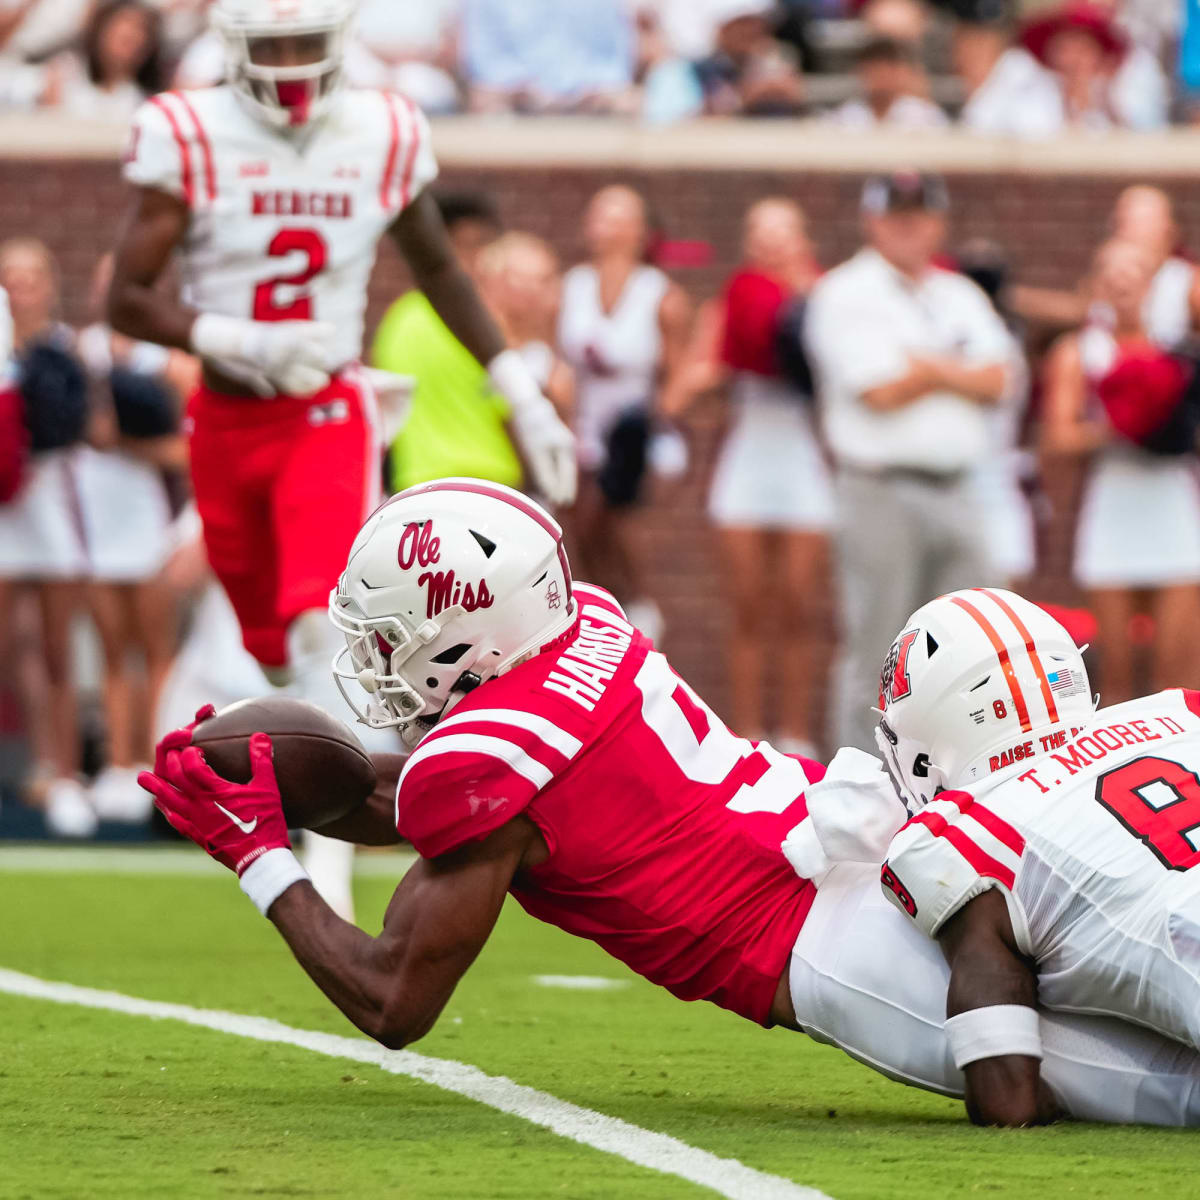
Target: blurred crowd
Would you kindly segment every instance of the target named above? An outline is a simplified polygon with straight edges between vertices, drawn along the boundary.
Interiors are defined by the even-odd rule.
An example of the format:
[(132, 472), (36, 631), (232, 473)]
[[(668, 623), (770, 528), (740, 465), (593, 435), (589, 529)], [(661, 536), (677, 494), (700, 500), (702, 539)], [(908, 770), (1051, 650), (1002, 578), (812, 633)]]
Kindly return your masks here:
[[(587, 258), (566, 268), (550, 244), (502, 225), (487, 195), (442, 193), (438, 200), (457, 251), (510, 339), (578, 434), (582, 482), (576, 506), (564, 516), (577, 575), (611, 588), (647, 634), (672, 642), (645, 558), (647, 502), (679, 503), (681, 479), (703, 477), (718, 573), (728, 690), (713, 698), (738, 732), (814, 758), (842, 743), (874, 748), (870, 698), (891, 637), (910, 611), (934, 595), (963, 586), (1020, 586), (1037, 572), (1043, 481), (1075, 471), (1082, 479), (1072, 572), (1088, 607), (1067, 617), (1092, 652), (1106, 703), (1177, 682), (1200, 665), (1200, 488), (1196, 458), (1200, 281), (1166, 194), (1140, 184), (1122, 192), (1088, 275), (1071, 291), (1046, 291), (1009, 278), (1003, 246), (947, 243), (953, 199), (940, 177), (905, 171), (868, 180), (861, 197), (862, 248), (842, 264), (823, 259), (822, 232), (788, 196), (763, 196), (743, 216), (743, 260), (716, 297), (694, 297), (658, 265), (645, 200), (625, 185), (600, 189), (582, 216)], [(0, 649), (30, 748), (26, 790), (58, 834), (88, 835), (100, 820), (146, 822), (150, 808), (133, 782), (158, 733), (186, 719), (195, 705), (267, 690), (211, 577), (188, 498), (182, 404), (197, 371), (188, 357), (118, 337), (98, 317), (110, 264), (96, 263), (94, 323), (76, 330), (60, 322), (56, 264), (43, 244), (19, 237), (0, 244), (0, 332), (13, 346), (0, 387)], [(448, 474), (523, 485), (522, 464), (507, 432), (505, 404), (421, 294), (396, 298), (373, 333), (371, 363), (416, 380), (411, 413), (381, 464), (392, 490)], [(16, 406), (29, 434), (18, 455), (4, 429)]]
[[(883, 126), (917, 131), (955, 124), (983, 133), (1036, 139), (1066, 130), (1153, 129), (1197, 118), (1194, 89), (1200, 88), (1200, 22), (1190, 22), (1195, 6), (1160, 0), (720, 0), (426, 0), (419, 4), (361, 0), (346, 68), (351, 84), (403, 90), (430, 112), (614, 114), (660, 124), (705, 115), (761, 117), (815, 116), (849, 130)], [(166, 87), (202, 87), (220, 81), (224, 60), (218, 39), (206, 26), (207, 0), (0, 0), (0, 109), (56, 108), (79, 118), (126, 121), (142, 98)]]

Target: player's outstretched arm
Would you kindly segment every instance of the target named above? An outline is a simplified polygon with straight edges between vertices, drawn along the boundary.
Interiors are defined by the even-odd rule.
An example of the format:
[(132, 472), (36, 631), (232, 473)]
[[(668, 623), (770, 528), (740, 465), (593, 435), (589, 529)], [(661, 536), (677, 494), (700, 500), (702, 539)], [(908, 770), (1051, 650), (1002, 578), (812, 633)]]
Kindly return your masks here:
[(555, 505), (571, 503), (577, 490), (575, 441), (518, 352), (507, 347), (504, 336), (456, 256), (435, 200), (429, 192), (423, 192), (401, 213), (389, 232), (408, 262), (417, 285), (448, 328), (487, 370), (494, 386), (510, 404), (510, 432), (527, 465), (533, 486)]
[(389, 905), (381, 934), (376, 939), (338, 917), (306, 880), (285, 890), (269, 908), (267, 915), (285, 938), (302, 967), (333, 1003), (362, 1031), (389, 1048), (402, 1048), (429, 1032), (457, 985), (491, 933), (513, 877), (538, 837), (535, 826), (520, 816), (483, 840), (436, 860), (419, 860), (401, 881)]
[(1036, 975), (1017, 950), (1005, 901), (1000, 891), (989, 890), (971, 900), (943, 926), (938, 938), (951, 968), (946, 1027), (957, 1065), (965, 1071), (967, 1112), (974, 1123), (982, 1125), (1024, 1126), (1051, 1122), (1060, 1115), (1055, 1100), (1040, 1078), (1041, 1043), (1038, 1028)]
[(183, 350), (191, 350), (190, 333), (197, 313), (156, 287), (176, 247), (183, 241), (189, 222), (189, 210), (184, 200), (153, 188), (139, 188), (135, 205), (116, 250), (113, 275), (107, 300), (108, 319), (114, 330), (133, 338)]
[[(138, 778), (172, 826), (237, 875), (243, 891), (277, 927), (310, 977), (356, 1026), (385, 1045), (396, 1049), (424, 1035), (432, 1026), (462, 976), (489, 937), (515, 872), (546, 846), (534, 823), (518, 816), (482, 840), (432, 860), (420, 860), (402, 880), (388, 908), (382, 933), (376, 938), (339, 918), (319, 896), (292, 852), (268, 735), (256, 732), (249, 740), (251, 779), (238, 784), (217, 776), (191, 741), (194, 725), (168, 734), (157, 748), (154, 772), (143, 772)], [(202, 709), (197, 721), (212, 713)]]

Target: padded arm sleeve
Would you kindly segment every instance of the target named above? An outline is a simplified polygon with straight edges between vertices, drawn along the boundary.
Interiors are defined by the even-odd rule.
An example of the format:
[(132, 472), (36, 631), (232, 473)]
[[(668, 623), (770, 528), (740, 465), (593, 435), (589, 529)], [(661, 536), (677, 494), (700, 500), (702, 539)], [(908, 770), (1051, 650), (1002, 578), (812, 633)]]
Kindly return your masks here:
[(892, 841), (880, 879), (885, 893), (929, 935), (935, 937), (945, 922), (974, 897), (994, 887), (1012, 894), (1025, 842), (1018, 830), (963, 792), (944, 792), (904, 826)]

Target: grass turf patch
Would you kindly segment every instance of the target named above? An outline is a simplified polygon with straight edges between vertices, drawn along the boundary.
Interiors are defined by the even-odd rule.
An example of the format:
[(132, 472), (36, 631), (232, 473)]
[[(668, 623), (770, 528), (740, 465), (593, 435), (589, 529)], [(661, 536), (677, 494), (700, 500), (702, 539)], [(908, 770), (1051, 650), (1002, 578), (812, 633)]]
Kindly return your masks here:
[[(763, 1031), (707, 1004), (682, 1004), (637, 978), (623, 991), (561, 991), (535, 986), (531, 976), (546, 972), (632, 978), (599, 949), (532, 921), (510, 903), (493, 938), (418, 1051), (466, 1062), (828, 1192), (839, 1200), (866, 1200), (917, 1193), (925, 1200), (977, 1194), (1016, 1200), (1036, 1195), (1111, 1197), (1200, 1196), (1177, 1162), (1189, 1132), (1076, 1126), (1026, 1132), (977, 1131), (967, 1126), (957, 1103), (890, 1083), (834, 1051), (784, 1030)], [(3, 1095), (23, 1099), (0, 1110), (0, 1145), (21, 1145), (37, 1109), (46, 1165), (22, 1154), (23, 1185), (31, 1196), (56, 1194), (55, 1112), (83, 1125), (78, 1171), (94, 1160), (100, 1178), (117, 1178), (127, 1193), (236, 1194), (274, 1187), (301, 1189), (260, 1194), (447, 1196), (557, 1194), (607, 1197), (705, 1194), (683, 1182), (643, 1171), (452, 1095), (363, 1066), (160, 1022), (0, 997), (26, 1047), (4, 1066)], [(37, 975), (157, 999), (269, 1016), (303, 1028), (353, 1032), (303, 975), (272, 928), (256, 915), (229, 879), (17, 874), (0, 880), (0, 909), (10, 916), (0, 940), (0, 965)], [(357, 887), (365, 927), (377, 925), (391, 888), (369, 879)], [(222, 1130), (251, 1138), (244, 1156), (220, 1160)], [(172, 1061), (147, 1060), (143, 1046), (162, 1042)], [(121, 1132), (136, 1130), (136, 1152), (121, 1153)], [(228, 1165), (238, 1176), (203, 1177), (206, 1155), (211, 1171)], [(72, 1063), (92, 1064), (86, 1077), (69, 1074)], [(261, 1141), (254, 1127), (260, 1116), (269, 1121)], [(256, 1157), (271, 1167), (255, 1176)]]

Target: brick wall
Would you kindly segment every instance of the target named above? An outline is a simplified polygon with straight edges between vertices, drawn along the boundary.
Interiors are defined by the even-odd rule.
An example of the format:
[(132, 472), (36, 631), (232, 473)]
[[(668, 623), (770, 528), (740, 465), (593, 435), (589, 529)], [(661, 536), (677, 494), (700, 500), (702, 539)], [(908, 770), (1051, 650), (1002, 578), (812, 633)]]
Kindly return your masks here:
[[(673, 237), (709, 241), (716, 251), (711, 265), (679, 276), (698, 300), (712, 294), (737, 257), (740, 213), (756, 198), (781, 191), (799, 199), (806, 208), (822, 260), (831, 265), (855, 249), (857, 196), (862, 174), (773, 170), (636, 169), (585, 167), (455, 167), (442, 171), (446, 187), (486, 189), (496, 198), (506, 224), (546, 236), (569, 262), (580, 254), (579, 215), (588, 196), (603, 183), (619, 179), (641, 188)], [(954, 240), (983, 235), (1008, 247), (1019, 279), (1041, 285), (1071, 285), (1077, 280), (1103, 231), (1114, 196), (1130, 179), (1075, 171), (1071, 175), (994, 173), (948, 174), (954, 205)], [(115, 166), (105, 159), (35, 160), (0, 159), (0, 236), (29, 232), (46, 239), (61, 263), (66, 319), (84, 322), (88, 277), (97, 257), (112, 244), (127, 200)], [(680, 670), (719, 705), (724, 677), (720, 656), (724, 611), (703, 513), (706, 466), (712, 461), (712, 419), (701, 423), (695, 476), (653, 505), (644, 532), (654, 583), (671, 627), (667, 647)], [(1074, 598), (1067, 576), (1075, 480), (1057, 480), (1051, 494), (1055, 512), (1043, 537), (1043, 565), (1036, 587), (1039, 596), (1063, 602)], [(405, 283), (404, 267), (390, 247), (384, 247), (371, 287), (372, 321)], [(1185, 229), (1200, 243), (1200, 190), (1181, 175), (1157, 180), (1173, 194)]]

